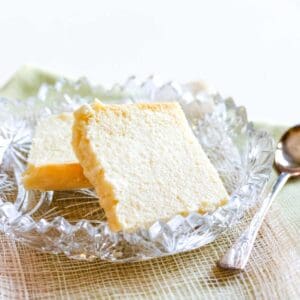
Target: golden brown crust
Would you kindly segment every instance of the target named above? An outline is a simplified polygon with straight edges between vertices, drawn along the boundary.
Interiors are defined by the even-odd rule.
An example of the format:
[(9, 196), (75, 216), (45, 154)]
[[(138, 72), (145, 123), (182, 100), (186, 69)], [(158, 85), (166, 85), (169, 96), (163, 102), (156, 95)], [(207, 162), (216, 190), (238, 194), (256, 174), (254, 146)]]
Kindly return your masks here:
[[(23, 175), (23, 183), (25, 188), (29, 190), (41, 190), (41, 185), (43, 188), (42, 190), (68, 190), (80, 188), (86, 188), (91, 187), (90, 181), (84, 177), (82, 168), (79, 164), (73, 163), (62, 165), (58, 164), (50, 165), (45, 165), (38, 167), (29, 164), (27, 169)], [(55, 177), (55, 181), (48, 179), (54, 178)]]
[(107, 112), (125, 113), (129, 110), (134, 106), (142, 110), (147, 110), (155, 112), (159, 111), (178, 110), (179, 107), (180, 109), (180, 105), (176, 102), (146, 103), (142, 103), (123, 105), (116, 104), (110, 105), (104, 105), (99, 101), (96, 100), (91, 106), (95, 111), (100, 112), (100, 111)]
[(159, 111), (173, 110), (176, 109), (176, 111), (179, 107), (179, 104), (176, 102), (166, 102), (162, 103), (138, 103), (137, 106), (140, 109), (145, 110), (149, 110), (154, 112)]

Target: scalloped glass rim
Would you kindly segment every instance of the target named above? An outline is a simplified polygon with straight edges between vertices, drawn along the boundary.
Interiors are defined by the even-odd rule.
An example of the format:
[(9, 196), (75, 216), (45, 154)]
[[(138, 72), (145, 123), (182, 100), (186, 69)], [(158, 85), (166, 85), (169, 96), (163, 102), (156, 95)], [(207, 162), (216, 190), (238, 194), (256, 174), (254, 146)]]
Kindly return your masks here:
[[(208, 92), (200, 82), (182, 85), (172, 82), (161, 86), (152, 76), (142, 83), (134, 77), (130, 77), (124, 85), (117, 84), (110, 89), (91, 85), (83, 78), (75, 82), (60, 78), (54, 85), (42, 85), (36, 97), (30, 97), (27, 101), (0, 99), (0, 120), (2, 124), (0, 131), (0, 229), (12, 238), (42, 251), (53, 253), (63, 253), (71, 258), (87, 260), (98, 258), (115, 262), (138, 261), (195, 249), (212, 241), (223, 232), (241, 219), (247, 209), (259, 199), (269, 178), (273, 159), (274, 145), (272, 138), (265, 132), (255, 130), (248, 121), (245, 108), (236, 106), (232, 99), (223, 99), (219, 94)], [(193, 130), (211, 160), (219, 172), (230, 194), (230, 202), (212, 213), (203, 215), (192, 213), (185, 217), (176, 216), (167, 222), (158, 221), (146, 230), (140, 230), (135, 233), (114, 233), (110, 231), (105, 220), (101, 221), (86, 219), (73, 222), (58, 214), (50, 220), (44, 218), (36, 219), (32, 216), (47, 204), (48, 214), (54, 196), (53, 192), (38, 193), (25, 191), (19, 180), (26, 163), (26, 155), (29, 151), (34, 125), (39, 118), (50, 114), (73, 110), (83, 103), (92, 101), (95, 97), (105, 101), (121, 103), (152, 101), (178, 101), (182, 106)], [(96, 199), (91, 190), (79, 190), (78, 194), (89, 199)], [(78, 197), (76, 193), (72, 197)]]

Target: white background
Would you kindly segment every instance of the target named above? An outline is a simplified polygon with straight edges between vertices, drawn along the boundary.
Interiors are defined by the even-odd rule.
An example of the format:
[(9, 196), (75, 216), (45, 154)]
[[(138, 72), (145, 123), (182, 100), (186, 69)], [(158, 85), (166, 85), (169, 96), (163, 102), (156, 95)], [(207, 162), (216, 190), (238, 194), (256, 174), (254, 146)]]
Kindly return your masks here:
[(2, 1), (0, 9), (0, 84), (4, 82), (21, 65), (28, 63), (74, 78), (85, 75), (94, 83), (112, 84), (117, 81), (123, 81), (130, 75), (135, 74), (143, 77), (154, 73), (164, 80), (175, 80), (183, 82), (191, 80), (203, 79), (215, 87), (225, 96), (231, 95), (238, 103), (247, 107), (251, 119), (292, 125), (300, 120), (300, 2), (296, 0), (258, 0), (156, 1), (57, 1)]

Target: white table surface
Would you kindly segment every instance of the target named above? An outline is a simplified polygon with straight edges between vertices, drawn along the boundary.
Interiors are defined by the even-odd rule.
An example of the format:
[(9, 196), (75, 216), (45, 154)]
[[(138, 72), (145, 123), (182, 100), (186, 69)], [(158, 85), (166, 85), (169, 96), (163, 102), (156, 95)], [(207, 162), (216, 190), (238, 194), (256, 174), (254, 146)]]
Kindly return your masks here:
[(46, 1), (10, 1), (1, 2), (0, 17), (0, 83), (4, 83), (22, 64), (29, 63), (74, 78), (85, 75), (93, 82), (109, 85), (117, 81), (123, 81), (130, 75), (134, 74), (143, 77), (153, 74), (159, 75), (162, 80), (176, 80), (182, 82), (199, 79), (203, 79), (215, 87), (225, 96), (231, 96), (240, 104), (246, 106), (251, 119), (276, 123), (290, 124), (299, 123), (300, 117), (300, 2), (296, 0), (255, 0), (165, 1), (161, 0), (143, 1)]

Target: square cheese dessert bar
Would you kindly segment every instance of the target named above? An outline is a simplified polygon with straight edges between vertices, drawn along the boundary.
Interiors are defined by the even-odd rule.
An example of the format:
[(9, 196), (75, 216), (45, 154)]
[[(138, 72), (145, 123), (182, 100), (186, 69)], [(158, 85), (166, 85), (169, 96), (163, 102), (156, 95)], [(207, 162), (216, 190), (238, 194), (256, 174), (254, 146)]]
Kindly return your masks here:
[(91, 105), (84, 105), (74, 113), (75, 118), (73, 130), (73, 148), (83, 168), (85, 175), (95, 188), (100, 200), (100, 204), (104, 208), (110, 228), (114, 231), (121, 230), (131, 232), (141, 228), (146, 228), (158, 220), (167, 220), (178, 214), (185, 215), (191, 212), (209, 212), (226, 203), (228, 199), (228, 195), (216, 170), (207, 157), (190, 128), (183, 112), (179, 104), (174, 102), (168, 103), (154, 103), (115, 105), (103, 105), (98, 100)]
[(78, 160), (73, 151), (71, 142), (72, 138), (73, 113), (64, 113), (59, 115), (54, 115), (41, 120), (37, 125), (28, 159), (28, 164), (27, 169), (23, 175), (23, 184), (26, 189), (45, 190), (65, 190), (91, 187), (91, 185), (83, 174), (83, 170)]

